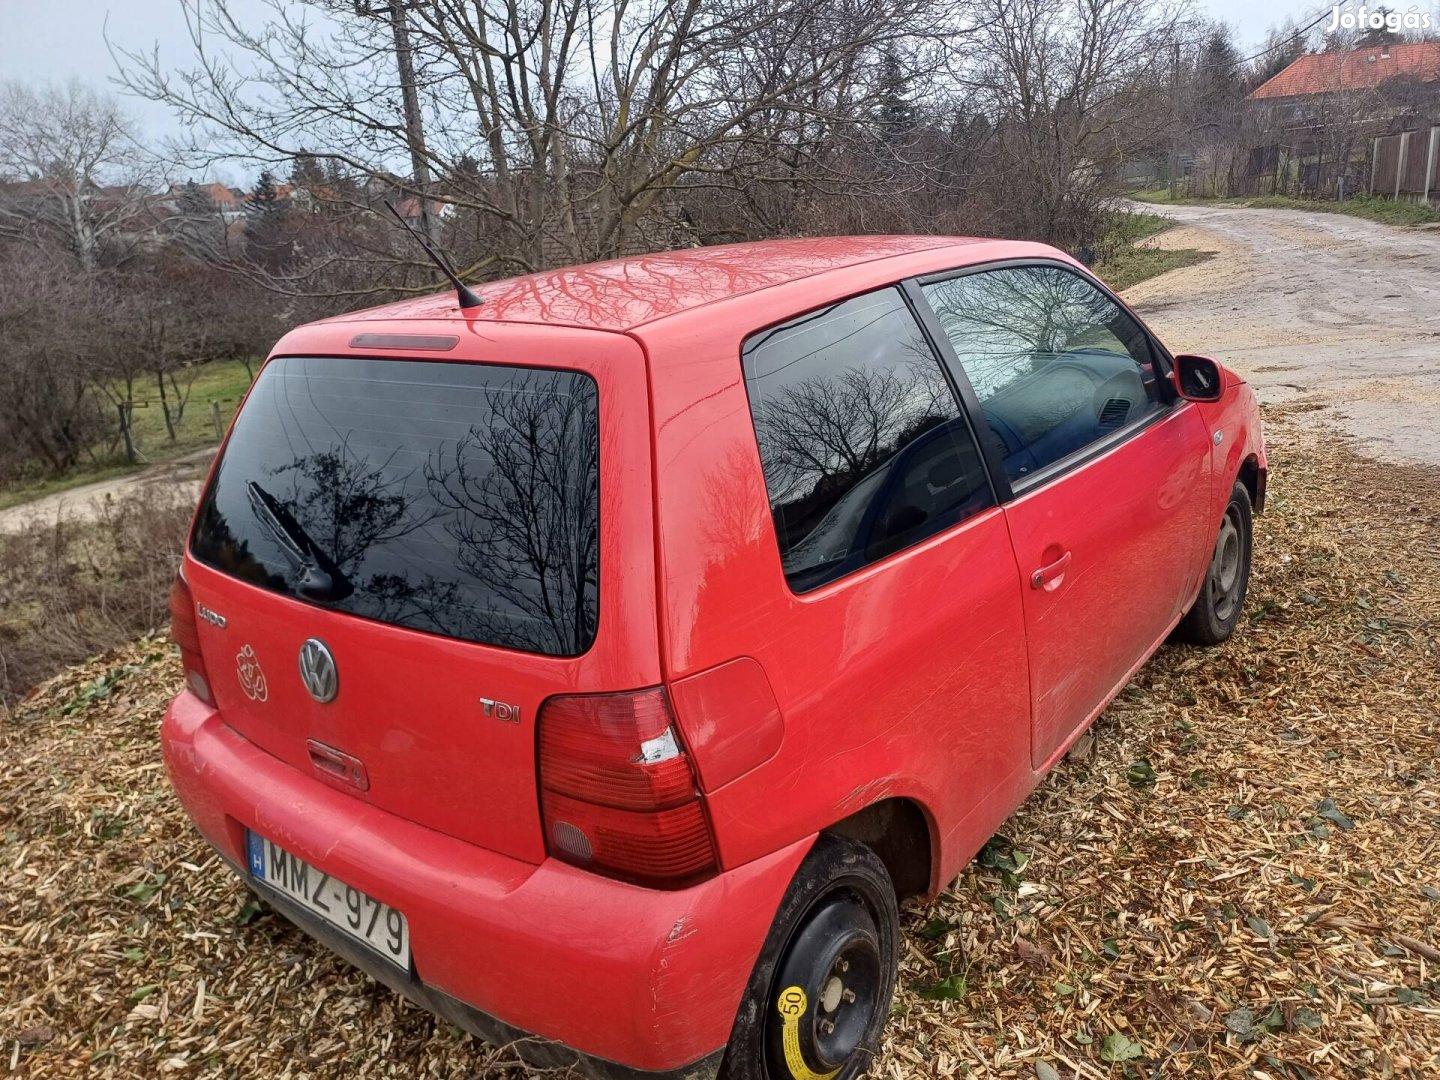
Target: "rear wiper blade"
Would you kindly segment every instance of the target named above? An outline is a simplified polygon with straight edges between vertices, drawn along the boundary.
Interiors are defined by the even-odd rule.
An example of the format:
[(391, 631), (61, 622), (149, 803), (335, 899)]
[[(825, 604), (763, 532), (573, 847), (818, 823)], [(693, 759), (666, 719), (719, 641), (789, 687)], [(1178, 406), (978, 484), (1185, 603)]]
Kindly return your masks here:
[(288, 556), (294, 561), (302, 573), (296, 590), (308, 598), (317, 600), (338, 601), (352, 594), (355, 588), (348, 578), (305, 531), (280, 501), (255, 481), (246, 483), (247, 495), (256, 518), (272, 533)]

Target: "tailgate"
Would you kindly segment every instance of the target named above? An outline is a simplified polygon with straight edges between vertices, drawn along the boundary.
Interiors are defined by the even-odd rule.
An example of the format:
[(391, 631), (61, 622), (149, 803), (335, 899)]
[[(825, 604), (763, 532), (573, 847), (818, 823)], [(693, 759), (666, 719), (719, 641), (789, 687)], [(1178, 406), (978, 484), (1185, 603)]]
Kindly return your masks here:
[(238, 417), (200, 503), (185, 569), (198, 608), (201, 647), (216, 704), (228, 724), (263, 749), (321, 781), (417, 823), (517, 858), (538, 862), (545, 854), (537, 791), (534, 724), (541, 705), (551, 694), (630, 689), (659, 681), (653, 593), (655, 577), (644, 359), (635, 343), (617, 335), (563, 329), (487, 327), (486, 358), (283, 356), (268, 362)]

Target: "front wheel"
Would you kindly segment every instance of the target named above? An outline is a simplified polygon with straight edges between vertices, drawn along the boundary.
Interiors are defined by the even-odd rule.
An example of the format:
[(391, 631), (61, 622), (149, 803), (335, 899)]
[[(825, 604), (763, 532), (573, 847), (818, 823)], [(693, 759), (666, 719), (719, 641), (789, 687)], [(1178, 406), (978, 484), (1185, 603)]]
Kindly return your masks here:
[(872, 850), (847, 838), (822, 834), (794, 876), (756, 963), (727, 1048), (722, 1075), (730, 1080), (850, 1080), (868, 1069), (888, 1015), (898, 967), (899, 922), (895, 890), (885, 866)]
[(1206, 646), (1219, 644), (1230, 637), (1239, 621), (1250, 577), (1252, 542), (1252, 509), (1248, 490), (1238, 481), (1234, 486), (1220, 525), (1211, 561), (1198, 598), (1176, 629), (1176, 637), (1183, 641)]

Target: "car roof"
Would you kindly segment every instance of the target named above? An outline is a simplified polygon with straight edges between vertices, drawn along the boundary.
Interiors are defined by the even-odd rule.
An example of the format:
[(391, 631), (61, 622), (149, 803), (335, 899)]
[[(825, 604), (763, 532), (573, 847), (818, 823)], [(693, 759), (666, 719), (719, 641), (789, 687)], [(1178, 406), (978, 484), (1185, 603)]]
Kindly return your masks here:
[(696, 308), (731, 301), (763, 289), (874, 262), (942, 248), (959, 249), (949, 265), (957, 266), (1020, 254), (1035, 254), (1038, 245), (951, 236), (849, 236), (806, 239), (789, 239), (674, 250), (540, 272), (472, 286), (483, 301), (482, 307), (461, 313), (453, 290), (338, 316), (321, 323), (467, 320), (560, 325), (623, 332)]

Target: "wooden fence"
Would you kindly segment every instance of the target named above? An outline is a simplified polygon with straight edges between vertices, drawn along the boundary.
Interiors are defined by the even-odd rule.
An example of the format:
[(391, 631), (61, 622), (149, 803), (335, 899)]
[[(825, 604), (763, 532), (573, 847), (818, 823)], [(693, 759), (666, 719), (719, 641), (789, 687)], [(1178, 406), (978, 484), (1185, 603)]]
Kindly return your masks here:
[(1422, 202), (1440, 202), (1440, 124), (1429, 129), (1376, 137), (1374, 142), (1369, 190), (1372, 195), (1382, 195)]

